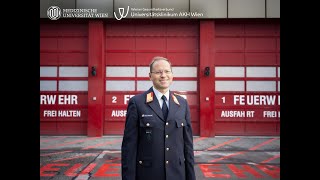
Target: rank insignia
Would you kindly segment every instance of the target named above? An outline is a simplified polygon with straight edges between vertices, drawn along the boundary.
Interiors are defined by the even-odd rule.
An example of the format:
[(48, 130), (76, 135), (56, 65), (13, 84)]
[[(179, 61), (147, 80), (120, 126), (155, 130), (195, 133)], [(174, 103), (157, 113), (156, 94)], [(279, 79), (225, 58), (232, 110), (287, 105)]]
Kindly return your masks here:
[(177, 101), (176, 95), (175, 97), (172, 93), (172, 98), (174, 102), (178, 105), (180, 105), (178, 99)]
[(152, 102), (153, 100), (153, 92), (151, 92), (147, 94), (146, 103)]

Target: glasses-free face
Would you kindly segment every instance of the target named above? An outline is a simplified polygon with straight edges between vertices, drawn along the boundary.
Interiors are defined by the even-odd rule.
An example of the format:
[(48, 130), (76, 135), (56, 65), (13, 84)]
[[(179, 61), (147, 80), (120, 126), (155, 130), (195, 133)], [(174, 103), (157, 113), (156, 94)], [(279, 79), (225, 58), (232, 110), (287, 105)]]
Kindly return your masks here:
[(167, 91), (172, 83), (173, 78), (173, 74), (171, 70), (171, 66), (170, 66), (169, 62), (168, 62), (164, 60), (159, 60), (153, 63), (152, 70), (149, 74), (150, 79), (153, 83), (153, 86), (158, 90), (163, 93), (167, 92)]

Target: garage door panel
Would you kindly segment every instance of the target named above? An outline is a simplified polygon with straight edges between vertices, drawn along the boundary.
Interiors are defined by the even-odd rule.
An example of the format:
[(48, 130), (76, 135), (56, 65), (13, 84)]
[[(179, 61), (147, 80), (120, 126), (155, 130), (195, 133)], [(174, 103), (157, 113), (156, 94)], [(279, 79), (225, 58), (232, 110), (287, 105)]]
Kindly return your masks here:
[[(187, 94), (185, 95), (188, 103), (190, 107), (198, 107), (199, 103), (199, 99), (198, 94)], [(184, 96), (183, 93), (182, 96)]]
[(65, 37), (63, 38), (59, 38), (58, 40), (58, 44), (59, 50), (68, 51), (87, 51), (88, 49), (88, 42), (87, 38), (74, 37), (70, 38), (69, 37)]
[(110, 107), (112, 106), (108, 107), (107, 105), (107, 108), (105, 110), (105, 120), (111, 121), (113, 122), (117, 121), (118, 122), (125, 122), (125, 118), (126, 116), (127, 110), (126, 106)]
[(88, 59), (87, 61), (88, 55), (88, 53), (74, 53), (68, 52), (70, 53), (59, 53), (59, 65), (67, 65), (74, 66), (72, 65), (81, 66), (87, 66), (88, 64)]
[(276, 50), (279, 51), (280, 51), (280, 38), (276, 38)]
[(58, 49), (58, 39), (56, 38), (40, 37), (40, 51), (54, 51)]
[(57, 122), (57, 133), (61, 135), (82, 135), (87, 133), (87, 122), (70, 122), (64, 121), (66, 122)]
[(58, 29), (57, 31), (59, 36), (67, 36), (71, 37), (86, 36), (88, 35), (88, 28), (87, 24), (82, 24), (72, 23), (70, 24), (63, 24), (62, 26), (58, 26), (57, 25)]
[(136, 27), (136, 36), (154, 36), (152, 37), (161, 36), (165, 36), (166, 34), (166, 26), (165, 26), (162, 24), (155, 24), (151, 23), (153, 24), (143, 24), (138, 26), (134, 26)]
[(106, 53), (105, 56), (105, 63), (111, 65), (130, 65), (134, 64), (135, 60), (135, 53)]
[(277, 64), (276, 53), (247, 53), (245, 54), (246, 64), (249, 65), (275, 65)]
[(135, 49), (135, 38), (131, 37), (107, 37), (106, 41), (106, 45), (105, 46), (107, 51), (116, 50), (122, 50), (131, 51)]
[(245, 109), (235, 108), (228, 108), (218, 109), (218, 107), (215, 111), (215, 117), (216, 121), (220, 121), (224, 122), (229, 121), (236, 121), (243, 120), (245, 118), (247, 113), (246, 113)]
[(167, 50), (170, 52), (198, 52), (198, 38), (196, 37), (168, 37), (167, 40)]
[(53, 121), (54, 122), (50, 122), (46, 121), (47, 122), (40, 122), (40, 134), (43, 135), (57, 135), (57, 123)]
[(254, 109), (255, 113), (255, 116), (253, 117), (248, 118), (248, 120), (253, 120), (257, 122), (276, 122), (280, 120), (280, 109), (276, 107), (271, 107), (267, 108), (259, 109)]
[(167, 29), (167, 36), (197, 36), (199, 32), (199, 28), (198, 24), (192, 24), (188, 23), (184, 24), (177, 23), (176, 25), (169, 26), (171, 27)]
[(173, 64), (183, 65), (188, 66), (197, 66), (199, 61), (198, 54), (199, 53), (190, 53), (172, 52), (173, 53), (168, 52), (167, 55), (167, 56)]
[(245, 57), (243, 53), (232, 52), (228, 53), (218, 52), (216, 53), (215, 54), (215, 65), (241, 65), (245, 64)]
[(56, 24), (41, 24), (40, 29), (40, 37), (44, 37), (47, 36), (56, 37), (58, 36), (59, 28)]
[(276, 39), (272, 38), (247, 38), (245, 42), (246, 51), (273, 51), (273, 53), (276, 49)]
[[(272, 23), (264, 23), (246, 22), (241, 25), (231, 21), (230, 23), (222, 21), (216, 24), (217, 33), (215, 39), (216, 41), (214, 45), (217, 47), (215, 63), (215, 96), (214, 100), (215, 128), (216, 135), (279, 135), (280, 129), (277, 128), (280, 121), (280, 101), (277, 100), (280, 98), (280, 83), (279, 62), (278, 57), (280, 54), (277, 49), (277, 40), (280, 34), (277, 34), (278, 22)], [(245, 34), (242, 28), (235, 28), (231, 30), (232, 24), (237, 27), (244, 27)], [(225, 30), (226, 32), (220, 32)]]
[(162, 37), (155, 37), (151, 38), (143, 37), (137, 37), (136, 40), (136, 50), (151, 51), (160, 51), (160, 52), (165, 50), (166, 46), (166, 39)]
[(199, 125), (200, 127), (199, 122), (199, 121), (195, 122), (192, 122), (192, 127), (193, 135), (197, 135), (200, 134)]
[(49, 65), (54, 65), (58, 64), (58, 54), (54, 53), (50, 53), (40, 52), (40, 66)]
[(252, 123), (246, 123), (246, 135), (279, 135), (279, 133), (275, 130), (277, 129), (277, 125), (276, 123), (268, 122), (270, 123), (264, 122), (254, 122), (256, 123), (250, 122)]
[(118, 22), (120, 23), (114, 24), (106, 23), (106, 36), (114, 37), (115, 36), (134, 36), (136, 32), (135, 30), (135, 26), (129, 25), (131, 24), (127, 22), (125, 23)]
[(215, 124), (215, 135), (219, 136), (220, 135), (244, 135), (245, 131), (245, 124), (241, 122), (221, 122), (217, 121)]
[(122, 134), (124, 133), (123, 129), (124, 131), (124, 122), (108, 122), (104, 123), (104, 129), (103, 133), (106, 134)]
[(47, 106), (41, 106), (40, 109), (40, 122), (43, 123), (41, 122), (54, 121), (54, 123), (57, 119), (56, 115), (55, 114), (57, 113), (57, 109), (54, 105), (53, 107)]
[(111, 108), (120, 106), (125, 105), (127, 105), (130, 98), (136, 94), (134, 93), (130, 93), (124, 94), (120, 92), (111, 92), (113, 93), (109, 92), (112, 94), (109, 94), (109, 93), (105, 95), (105, 103), (106, 107)]
[(253, 24), (253, 23), (251, 24), (245, 24), (245, 34), (249, 36), (275, 36), (276, 34), (276, 25), (274, 24), (269, 24), (259, 23)]
[(216, 49), (218, 52), (223, 51), (243, 51), (245, 46), (245, 43), (244, 38), (234, 37), (227, 38), (223, 37), (216, 37), (215, 44)]
[(156, 56), (160, 56), (165, 57), (166, 55), (166, 53), (164, 52), (153, 52), (147, 53), (149, 52), (145, 52), (141, 53), (136, 53), (136, 65), (144, 65), (149, 66), (150, 62), (151, 59)]
[[(191, 118), (191, 122), (197, 124), (199, 122), (199, 118), (198, 115), (199, 111), (198, 107), (193, 108), (192, 106), (190, 109)], [(197, 129), (199, 128), (197, 127), (193, 127)]]
[(43, 42), (40, 47), (40, 126), (40, 134), (46, 134), (61, 135), (65, 134), (76, 135), (85, 135), (86, 133), (88, 117), (87, 87), (88, 69), (87, 65), (88, 63), (88, 32), (86, 23), (66, 24), (56, 22), (52, 22), (51, 26), (43, 23), (39, 25), (42, 32), (39, 39)]
[(216, 25), (215, 30), (216, 36), (243, 36), (244, 34), (244, 24), (240, 23), (232, 23), (216, 22)]

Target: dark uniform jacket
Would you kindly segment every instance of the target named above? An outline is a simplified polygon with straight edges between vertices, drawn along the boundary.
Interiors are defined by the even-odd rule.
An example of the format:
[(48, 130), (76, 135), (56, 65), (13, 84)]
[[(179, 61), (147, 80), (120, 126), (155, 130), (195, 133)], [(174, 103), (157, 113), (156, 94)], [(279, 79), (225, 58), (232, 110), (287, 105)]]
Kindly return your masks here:
[(122, 180), (195, 180), (193, 145), (193, 138), (191, 125), (190, 110), (187, 102), (183, 97), (174, 94), (170, 91), (169, 104), (169, 114), (165, 121), (158, 101), (151, 87), (148, 91), (133, 97), (129, 100), (122, 146), (121, 148)]

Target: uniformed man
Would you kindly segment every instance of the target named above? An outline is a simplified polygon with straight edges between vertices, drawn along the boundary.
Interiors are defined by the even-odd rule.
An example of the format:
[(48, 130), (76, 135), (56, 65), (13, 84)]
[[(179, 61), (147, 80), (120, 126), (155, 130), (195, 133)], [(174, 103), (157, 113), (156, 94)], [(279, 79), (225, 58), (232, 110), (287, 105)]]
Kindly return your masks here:
[(122, 180), (195, 180), (193, 144), (193, 137), (191, 123), (190, 110), (187, 102), (184, 98), (169, 91), (169, 87), (173, 79), (173, 75), (170, 61), (166, 58), (162, 57), (154, 57), (150, 65), (149, 79), (153, 82), (153, 86), (147, 91), (131, 98), (128, 103), (126, 120), (121, 150), (122, 176)]

